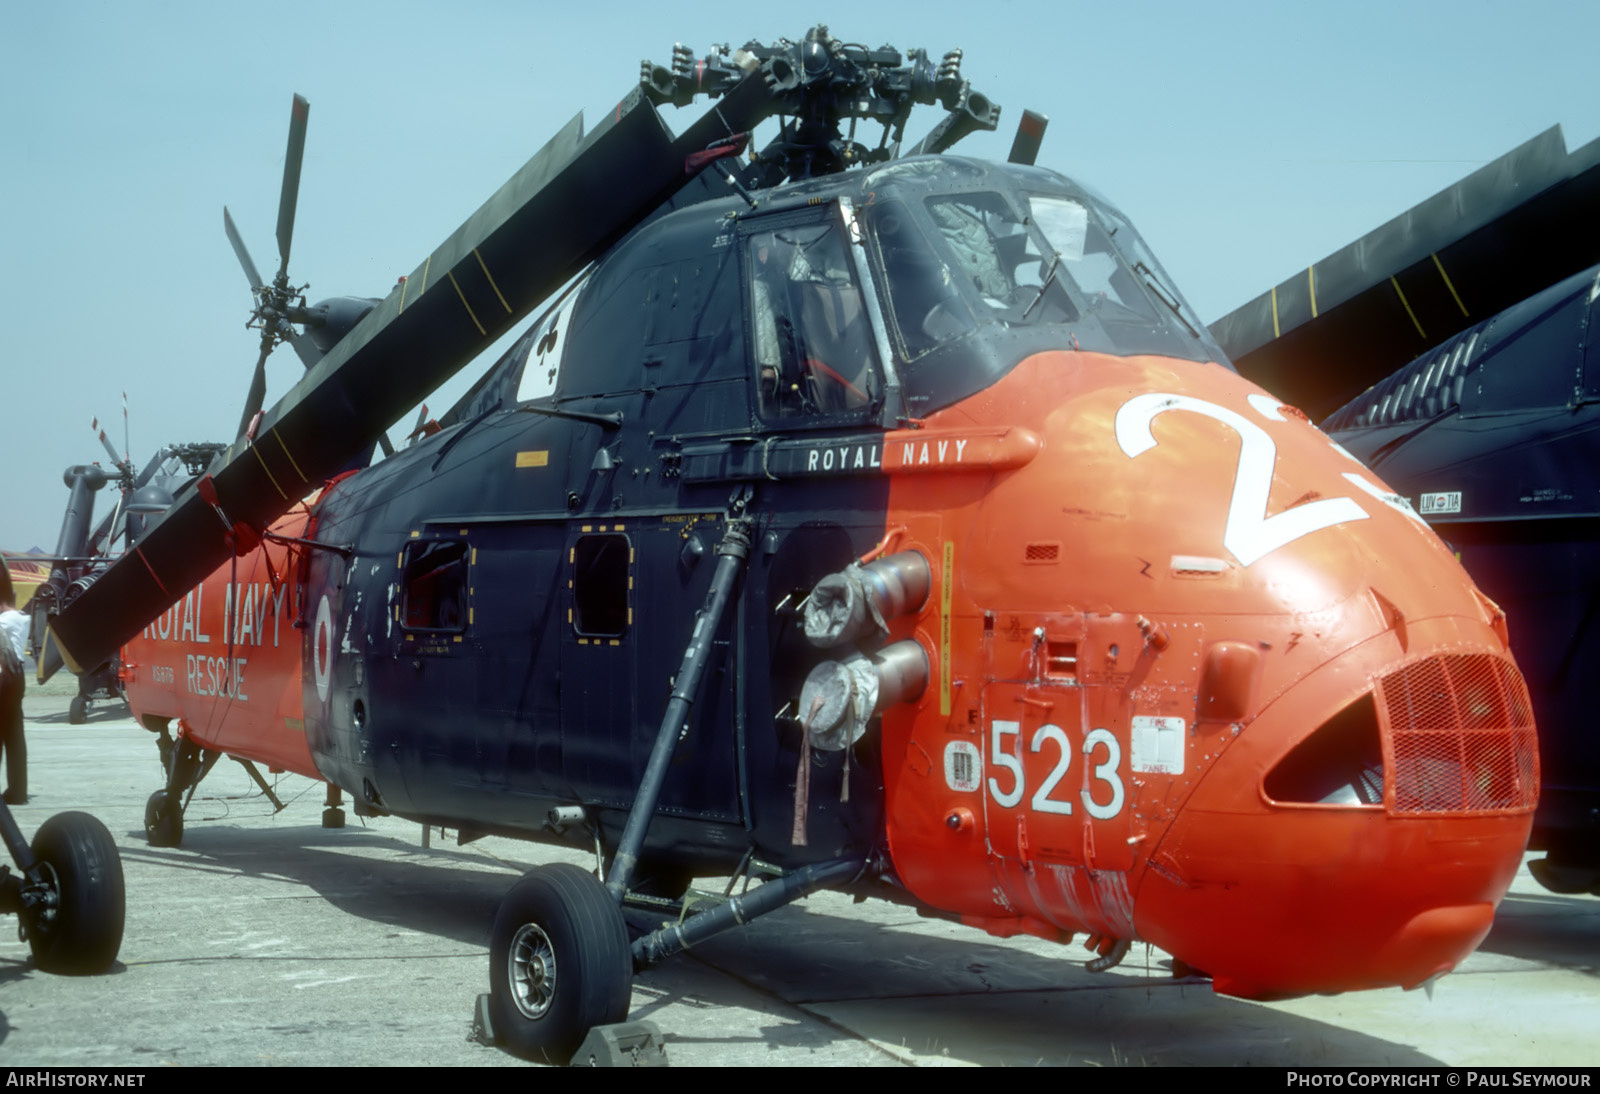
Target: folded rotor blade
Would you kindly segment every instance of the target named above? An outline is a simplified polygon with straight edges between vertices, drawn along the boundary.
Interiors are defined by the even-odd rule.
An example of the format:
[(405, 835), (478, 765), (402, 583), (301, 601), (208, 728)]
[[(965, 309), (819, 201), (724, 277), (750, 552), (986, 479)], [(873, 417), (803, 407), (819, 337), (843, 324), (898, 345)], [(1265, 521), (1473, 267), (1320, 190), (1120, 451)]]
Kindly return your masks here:
[(228, 239), (245, 272), (252, 289), (260, 289), (263, 283), (226, 206), (224, 206), (224, 225)]
[(239, 428), (235, 436), (242, 436), (248, 427), (251, 420), (260, 410), (263, 404), (266, 390), (265, 363), (271, 351), (271, 343), (266, 341), (258, 358), (244, 407)]
[[(585, 138), (579, 117), (570, 123), (352, 329), (262, 419), (254, 445), (237, 442), (217, 457), (209, 470), (221, 504), (231, 520), (261, 529), (375, 442), (378, 435), (693, 179), (685, 164), (688, 153), (702, 150), (713, 140), (747, 131), (774, 112), (772, 93), (758, 74), (745, 79), (676, 140), (647, 98), (636, 88)], [(52, 630), (70, 665), (98, 664), (229, 557), (230, 548), (214, 512), (192, 491), (181, 497), (138, 543), (53, 619)]]
[(280, 256), (279, 276), (286, 275), (290, 254), (309, 109), (308, 101), (296, 93), (293, 102), (277, 228), (277, 238)]
[(1031, 166), (1035, 164), (1049, 120), (1046, 115), (1026, 108), (1019, 123), (1012, 147), (1008, 156), (1008, 162), (1018, 164)]
[(289, 327), (288, 340), (297, 355), (306, 369), (313, 368), (323, 355), (314, 342), (308, 335), (300, 333)]
[(1568, 153), (1559, 125), (1543, 133), (1350, 244), (1320, 260), (1211, 324), (1211, 331), (1243, 375), (1320, 420), (1408, 362), (1466, 328), (1600, 261), (1600, 221), (1592, 213), (1600, 202), (1600, 140)]
[(104, 430), (99, 427), (97, 418), (92, 423), (91, 428), (97, 431), (98, 439), (110, 456), (113, 466), (119, 466), (124, 462), (122, 458), (118, 456), (114, 448), (111, 444)]

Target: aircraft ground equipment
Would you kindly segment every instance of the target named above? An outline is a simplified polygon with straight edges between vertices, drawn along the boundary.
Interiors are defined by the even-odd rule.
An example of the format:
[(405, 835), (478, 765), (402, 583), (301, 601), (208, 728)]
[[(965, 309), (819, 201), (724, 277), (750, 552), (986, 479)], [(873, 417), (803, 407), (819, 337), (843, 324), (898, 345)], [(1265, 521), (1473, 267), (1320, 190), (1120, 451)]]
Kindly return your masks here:
[(45, 820), (29, 847), (8, 807), (0, 802), (0, 831), (18, 873), (0, 864), (0, 912), (16, 912), (38, 968), (47, 972), (86, 976), (107, 971), (115, 960), (124, 934), (125, 889), (120, 857), (111, 835), (96, 818), (81, 812), (60, 813)]

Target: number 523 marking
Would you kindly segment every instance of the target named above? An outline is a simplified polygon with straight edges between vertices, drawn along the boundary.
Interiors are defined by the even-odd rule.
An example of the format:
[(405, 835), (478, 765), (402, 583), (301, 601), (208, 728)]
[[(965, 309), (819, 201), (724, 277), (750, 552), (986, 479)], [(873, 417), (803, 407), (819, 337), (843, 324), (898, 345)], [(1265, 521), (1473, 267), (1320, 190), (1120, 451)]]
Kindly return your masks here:
[[(1126, 793), (1119, 771), (1122, 756), (1119, 741), (1108, 729), (1096, 728), (1085, 734), (1081, 751), (1092, 766), (1091, 778), (1078, 794), (1085, 812), (1094, 819), (1110, 819), (1122, 811)], [(1021, 725), (1016, 721), (995, 720), (991, 724), (989, 765), (1011, 773), (1003, 790), (999, 778), (992, 776), (987, 780), (988, 792), (998, 806), (1009, 810), (1019, 804), (1025, 793), (1026, 778), (1020, 753)], [(1029, 752), (1040, 753), (1051, 743), (1058, 751), (1058, 761), (1033, 794), (1030, 805), (1035, 813), (1072, 815), (1073, 801), (1052, 796), (1070, 769), (1074, 754), (1066, 732), (1055, 724), (1045, 724), (1035, 731), (1029, 745)], [(1099, 792), (1099, 797), (1110, 797), (1102, 804), (1090, 783), (1102, 783), (1109, 790)], [(1104, 749), (1104, 762), (1093, 763), (1098, 749)], [(1020, 739), (1008, 749), (1004, 739), (1009, 735)]]

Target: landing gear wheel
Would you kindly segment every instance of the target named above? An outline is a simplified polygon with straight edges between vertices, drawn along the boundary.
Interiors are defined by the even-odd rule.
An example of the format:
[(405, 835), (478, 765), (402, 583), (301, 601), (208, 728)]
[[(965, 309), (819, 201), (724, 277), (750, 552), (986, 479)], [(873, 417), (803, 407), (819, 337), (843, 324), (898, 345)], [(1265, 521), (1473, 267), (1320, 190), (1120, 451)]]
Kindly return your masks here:
[(101, 822), (85, 813), (69, 812), (50, 817), (38, 831), (32, 843), (32, 853), (51, 891), (50, 899), (24, 913), (27, 936), (37, 968), (44, 971), (74, 976), (105, 972), (115, 960), (124, 933), (125, 887), (121, 863), (113, 838)]
[(81, 694), (72, 698), (69, 703), (68, 723), (74, 725), (84, 724), (86, 722), (87, 702)]
[(510, 891), (499, 906), (491, 936), (491, 1017), (497, 1040), (509, 1051), (525, 1058), (566, 1065), (591, 1028), (625, 1020), (631, 995), (632, 960), (624, 922), (614, 900), (593, 876), (572, 864), (556, 864), (532, 869)]
[(153, 793), (147, 801), (144, 818), (145, 832), (151, 846), (164, 848), (177, 847), (182, 842), (183, 826), (182, 813), (177, 796), (164, 789)]

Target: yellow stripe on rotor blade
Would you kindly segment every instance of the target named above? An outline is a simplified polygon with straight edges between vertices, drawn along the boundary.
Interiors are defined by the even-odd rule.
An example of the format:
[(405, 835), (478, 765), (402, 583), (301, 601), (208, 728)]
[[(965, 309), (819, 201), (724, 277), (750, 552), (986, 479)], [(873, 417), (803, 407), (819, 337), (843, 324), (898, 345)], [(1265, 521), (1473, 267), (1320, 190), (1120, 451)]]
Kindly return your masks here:
[(1437, 254), (1433, 253), (1431, 257), (1435, 266), (1464, 317), (1469, 317), (1469, 313), (1444, 268)]
[(299, 467), (276, 428), (272, 429), (272, 435), (276, 438), (286, 457), (302, 482), (309, 482), (308, 478)]
[(1403, 291), (1395, 278), (1391, 276), (1390, 281), (1420, 337), (1427, 341), (1427, 335), (1411, 307)]
[(453, 272), (447, 271), (447, 276), (480, 335), (486, 335), (485, 329), (468, 302), (463, 292), (454, 276)]
[(272, 474), (265, 460), (261, 455), (257, 446), (252, 445), (249, 450), (255, 455), (273, 486), (284, 500), (291, 500), (278, 483), (276, 479)]
[(512, 309), (499, 289), (477, 248), (473, 248), (473, 254), (477, 259), (484, 274), (508, 314), (512, 313)]

